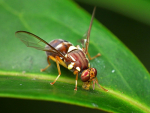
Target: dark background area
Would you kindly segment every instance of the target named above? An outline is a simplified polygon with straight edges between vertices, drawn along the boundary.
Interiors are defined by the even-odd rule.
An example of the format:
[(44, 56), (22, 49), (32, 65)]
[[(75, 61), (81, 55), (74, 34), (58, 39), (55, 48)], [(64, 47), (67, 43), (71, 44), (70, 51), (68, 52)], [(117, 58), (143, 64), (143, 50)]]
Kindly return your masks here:
[[(149, 60), (150, 56), (149, 52), (150, 48), (149, 44), (150, 42), (150, 26), (148, 26), (140, 22), (136, 21), (132, 19), (119, 14), (113, 12), (103, 8), (97, 7), (97, 9), (95, 17), (97, 19), (105, 26), (123, 42), (138, 58), (144, 65), (150, 73), (150, 67)], [(18, 112), (24, 113), (29, 112), (37, 112), (50, 113), (52, 112), (57, 113), (59, 112), (64, 113), (62, 112), (71, 113), (69, 112), (74, 113), (78, 112), (79, 113), (83, 112), (88, 113), (105, 113), (104, 111), (100, 111), (96, 109), (91, 109), (78, 106), (53, 102), (36, 100), (12, 99), (14, 98), (0, 98), (0, 105), (1, 107), (0, 112), (3, 113), (11, 112), (11, 111), (15, 113)], [(91, 14), (92, 14), (93, 6), (91, 5), (80, 3), (78, 1), (78, 4), (86, 10)]]
[(49, 101), (35, 100), (21, 99), (5, 98), (0, 98), (0, 113), (106, 113), (108, 112), (101, 111), (97, 109), (92, 109), (78, 106), (74, 105), (73, 105), (62, 103), (53, 102)]

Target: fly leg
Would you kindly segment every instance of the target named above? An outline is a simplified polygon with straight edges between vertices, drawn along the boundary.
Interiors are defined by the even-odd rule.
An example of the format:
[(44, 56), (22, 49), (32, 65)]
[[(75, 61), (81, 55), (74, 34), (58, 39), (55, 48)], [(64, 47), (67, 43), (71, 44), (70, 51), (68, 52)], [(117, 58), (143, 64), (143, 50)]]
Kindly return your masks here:
[(47, 60), (48, 64), (45, 68), (40, 70), (42, 72), (46, 70), (51, 64), (49, 60), (50, 58), (50, 56), (47, 56)]
[(74, 73), (76, 76), (75, 85), (75, 89), (73, 90), (77, 91), (77, 85), (78, 75), (78, 71), (76, 70), (75, 69)]
[(61, 74), (60, 65), (59, 67), (59, 62), (63, 62), (62, 61), (57, 55), (55, 58), (55, 60), (57, 67), (58, 71), (58, 75), (54, 81), (55, 82), (49, 83), (52, 85), (55, 83), (60, 76)]
[(91, 60), (92, 60), (100, 56), (102, 55), (99, 53), (95, 56), (93, 57), (92, 58), (88, 52), (87, 55), (90, 61)]
[(94, 91), (95, 83), (101, 88), (105, 91), (108, 92), (108, 90), (102, 87), (98, 82), (97, 76), (95, 81), (95, 79), (93, 79), (93, 89)]

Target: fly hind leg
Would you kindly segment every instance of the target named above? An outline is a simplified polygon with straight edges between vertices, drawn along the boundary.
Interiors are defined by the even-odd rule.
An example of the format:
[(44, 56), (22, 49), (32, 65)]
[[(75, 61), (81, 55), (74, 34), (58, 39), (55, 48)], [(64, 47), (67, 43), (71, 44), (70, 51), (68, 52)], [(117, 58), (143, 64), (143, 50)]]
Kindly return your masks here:
[(57, 67), (58, 71), (58, 75), (56, 79), (54, 80), (55, 81), (49, 84), (53, 85), (55, 83), (61, 74), (61, 72), (59, 64), (60, 64), (67, 68), (67, 65), (59, 58), (61, 57), (56, 56), (54, 57), (50, 55), (48, 56), (47, 57), (48, 66), (47, 66), (43, 69), (41, 69), (41, 71), (45, 71), (51, 64), (49, 60), (50, 59), (56, 62)]
[(60, 68), (59, 63), (63, 61), (57, 56), (56, 55), (55, 60), (57, 67), (58, 71), (58, 75), (54, 81), (55, 82), (49, 83), (52, 85), (55, 83), (60, 76), (61, 75), (61, 71)]
[(92, 60), (100, 56), (102, 55), (99, 53), (95, 56), (93, 57), (92, 58), (88, 52), (87, 55), (90, 61), (91, 60)]

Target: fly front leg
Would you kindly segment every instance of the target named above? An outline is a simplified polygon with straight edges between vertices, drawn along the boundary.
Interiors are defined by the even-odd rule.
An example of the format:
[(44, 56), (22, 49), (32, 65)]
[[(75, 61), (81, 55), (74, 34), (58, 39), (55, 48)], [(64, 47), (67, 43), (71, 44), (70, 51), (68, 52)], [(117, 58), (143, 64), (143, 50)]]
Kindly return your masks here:
[(90, 61), (91, 60), (92, 60), (100, 56), (102, 55), (99, 53), (95, 56), (93, 57), (91, 57), (89, 53), (87, 51), (87, 55)]
[(47, 60), (48, 64), (45, 68), (40, 70), (42, 72), (46, 70), (51, 64), (49, 60), (50, 58), (50, 56), (47, 56)]
[(54, 81), (55, 82), (49, 83), (52, 85), (55, 83), (60, 76), (61, 74), (60, 65), (59, 67), (59, 62), (63, 62), (62, 61), (57, 55), (55, 58), (55, 59), (58, 71), (58, 75)]
[(108, 90), (102, 87), (98, 82), (97, 76), (95, 81), (95, 79), (93, 79), (93, 89), (94, 91), (95, 83), (101, 88), (105, 91), (108, 92)]

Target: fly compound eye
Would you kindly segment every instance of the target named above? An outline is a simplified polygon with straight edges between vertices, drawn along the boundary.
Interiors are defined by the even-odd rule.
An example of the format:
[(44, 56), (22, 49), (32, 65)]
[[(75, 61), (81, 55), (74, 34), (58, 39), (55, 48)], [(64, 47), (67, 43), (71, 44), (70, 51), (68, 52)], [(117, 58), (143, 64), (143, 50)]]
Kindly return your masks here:
[(87, 82), (90, 78), (90, 75), (88, 74), (90, 74), (88, 70), (84, 70), (86, 71), (83, 71), (81, 75), (81, 79), (83, 82)]
[(97, 75), (97, 70), (95, 68), (91, 68), (90, 73), (91, 78), (95, 78)]

